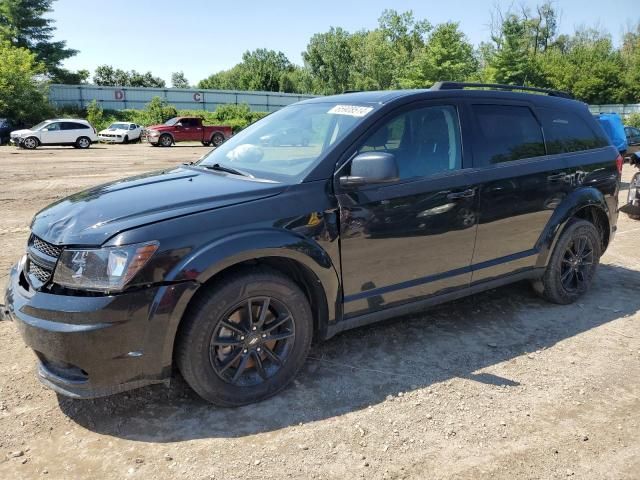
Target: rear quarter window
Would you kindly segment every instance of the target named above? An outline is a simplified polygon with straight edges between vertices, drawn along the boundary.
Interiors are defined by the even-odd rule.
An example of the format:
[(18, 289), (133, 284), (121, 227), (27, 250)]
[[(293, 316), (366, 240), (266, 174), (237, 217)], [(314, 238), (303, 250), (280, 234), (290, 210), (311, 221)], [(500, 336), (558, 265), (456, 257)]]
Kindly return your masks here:
[(580, 116), (572, 112), (563, 110), (543, 107), (537, 109), (544, 131), (548, 154), (554, 154), (565, 153), (588, 150), (603, 147), (608, 145), (609, 141), (601, 135)]
[(531, 110), (525, 106), (497, 105), (473, 105), (477, 128), (479, 133), (476, 137), (474, 148), (474, 159), (477, 166), (482, 166), (546, 155), (541, 128)]

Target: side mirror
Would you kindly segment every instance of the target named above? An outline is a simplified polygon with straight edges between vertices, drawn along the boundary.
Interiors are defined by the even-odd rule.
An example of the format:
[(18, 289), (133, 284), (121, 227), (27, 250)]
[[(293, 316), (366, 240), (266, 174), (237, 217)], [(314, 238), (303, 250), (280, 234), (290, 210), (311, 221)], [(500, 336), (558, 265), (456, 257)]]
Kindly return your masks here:
[(177, 127), (181, 127), (183, 126), (181, 122), (176, 123), (174, 126)]
[(351, 162), (351, 175), (340, 177), (339, 181), (341, 186), (346, 187), (352, 187), (366, 185), (392, 183), (399, 180), (399, 173), (397, 163), (394, 155), (387, 152), (381, 152), (373, 151), (358, 154)]

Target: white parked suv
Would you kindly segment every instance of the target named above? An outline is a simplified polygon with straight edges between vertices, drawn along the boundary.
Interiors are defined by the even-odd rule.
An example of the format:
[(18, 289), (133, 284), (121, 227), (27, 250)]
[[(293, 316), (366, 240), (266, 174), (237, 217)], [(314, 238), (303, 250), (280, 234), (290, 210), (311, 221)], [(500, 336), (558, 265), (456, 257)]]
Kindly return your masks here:
[(29, 129), (18, 130), (11, 132), (11, 142), (21, 147), (29, 149), (34, 149), (41, 145), (66, 145), (84, 149), (90, 147), (92, 143), (98, 141), (98, 137), (95, 129), (88, 121), (80, 119), (54, 119), (44, 121)]
[(127, 143), (137, 141), (139, 141), (142, 133), (142, 127), (134, 123), (124, 122), (115, 122), (106, 129), (102, 130), (98, 133), (98, 137), (101, 142), (114, 143)]

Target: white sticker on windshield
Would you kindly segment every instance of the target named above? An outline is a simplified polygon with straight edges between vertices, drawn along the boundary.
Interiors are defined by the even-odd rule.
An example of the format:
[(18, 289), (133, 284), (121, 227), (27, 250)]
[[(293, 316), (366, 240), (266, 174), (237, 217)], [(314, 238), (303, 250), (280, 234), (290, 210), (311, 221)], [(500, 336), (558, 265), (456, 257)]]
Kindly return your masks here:
[(328, 111), (329, 114), (346, 115), (356, 117), (362, 117), (369, 113), (374, 107), (369, 107), (349, 105), (336, 105)]

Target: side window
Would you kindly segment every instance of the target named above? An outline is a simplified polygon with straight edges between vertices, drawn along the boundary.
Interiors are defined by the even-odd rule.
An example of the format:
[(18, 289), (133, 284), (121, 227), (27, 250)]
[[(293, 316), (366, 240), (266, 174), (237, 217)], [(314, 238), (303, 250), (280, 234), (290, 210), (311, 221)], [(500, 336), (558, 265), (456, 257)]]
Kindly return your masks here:
[(481, 166), (545, 155), (545, 149), (541, 129), (531, 110), (527, 107), (521, 106), (493, 105), (473, 105), (476, 120), (477, 128), (481, 138), (476, 138), (474, 150), (477, 165)]
[(137, 127), (137, 125), (133, 124), (131, 124), (129, 128), (129, 130), (135, 130)]
[(374, 131), (361, 145), (357, 152), (376, 151), (383, 151), (394, 154), (397, 162), (401, 179), (422, 177), (461, 168), (462, 162), (460, 131), (457, 109), (452, 106), (436, 106), (415, 109), (398, 115)]
[(193, 119), (189, 118), (186, 118), (181, 121), (183, 127), (188, 128), (195, 127), (197, 122)]
[(52, 123), (46, 126), (43, 130), (50, 131), (57, 131), (61, 130), (61, 123), (57, 122), (53, 123)]
[(554, 154), (581, 151), (602, 147), (608, 145), (608, 140), (598, 135), (594, 129), (589, 126), (585, 120), (578, 115), (574, 113), (551, 108), (539, 108), (538, 111), (544, 130), (548, 154)]

